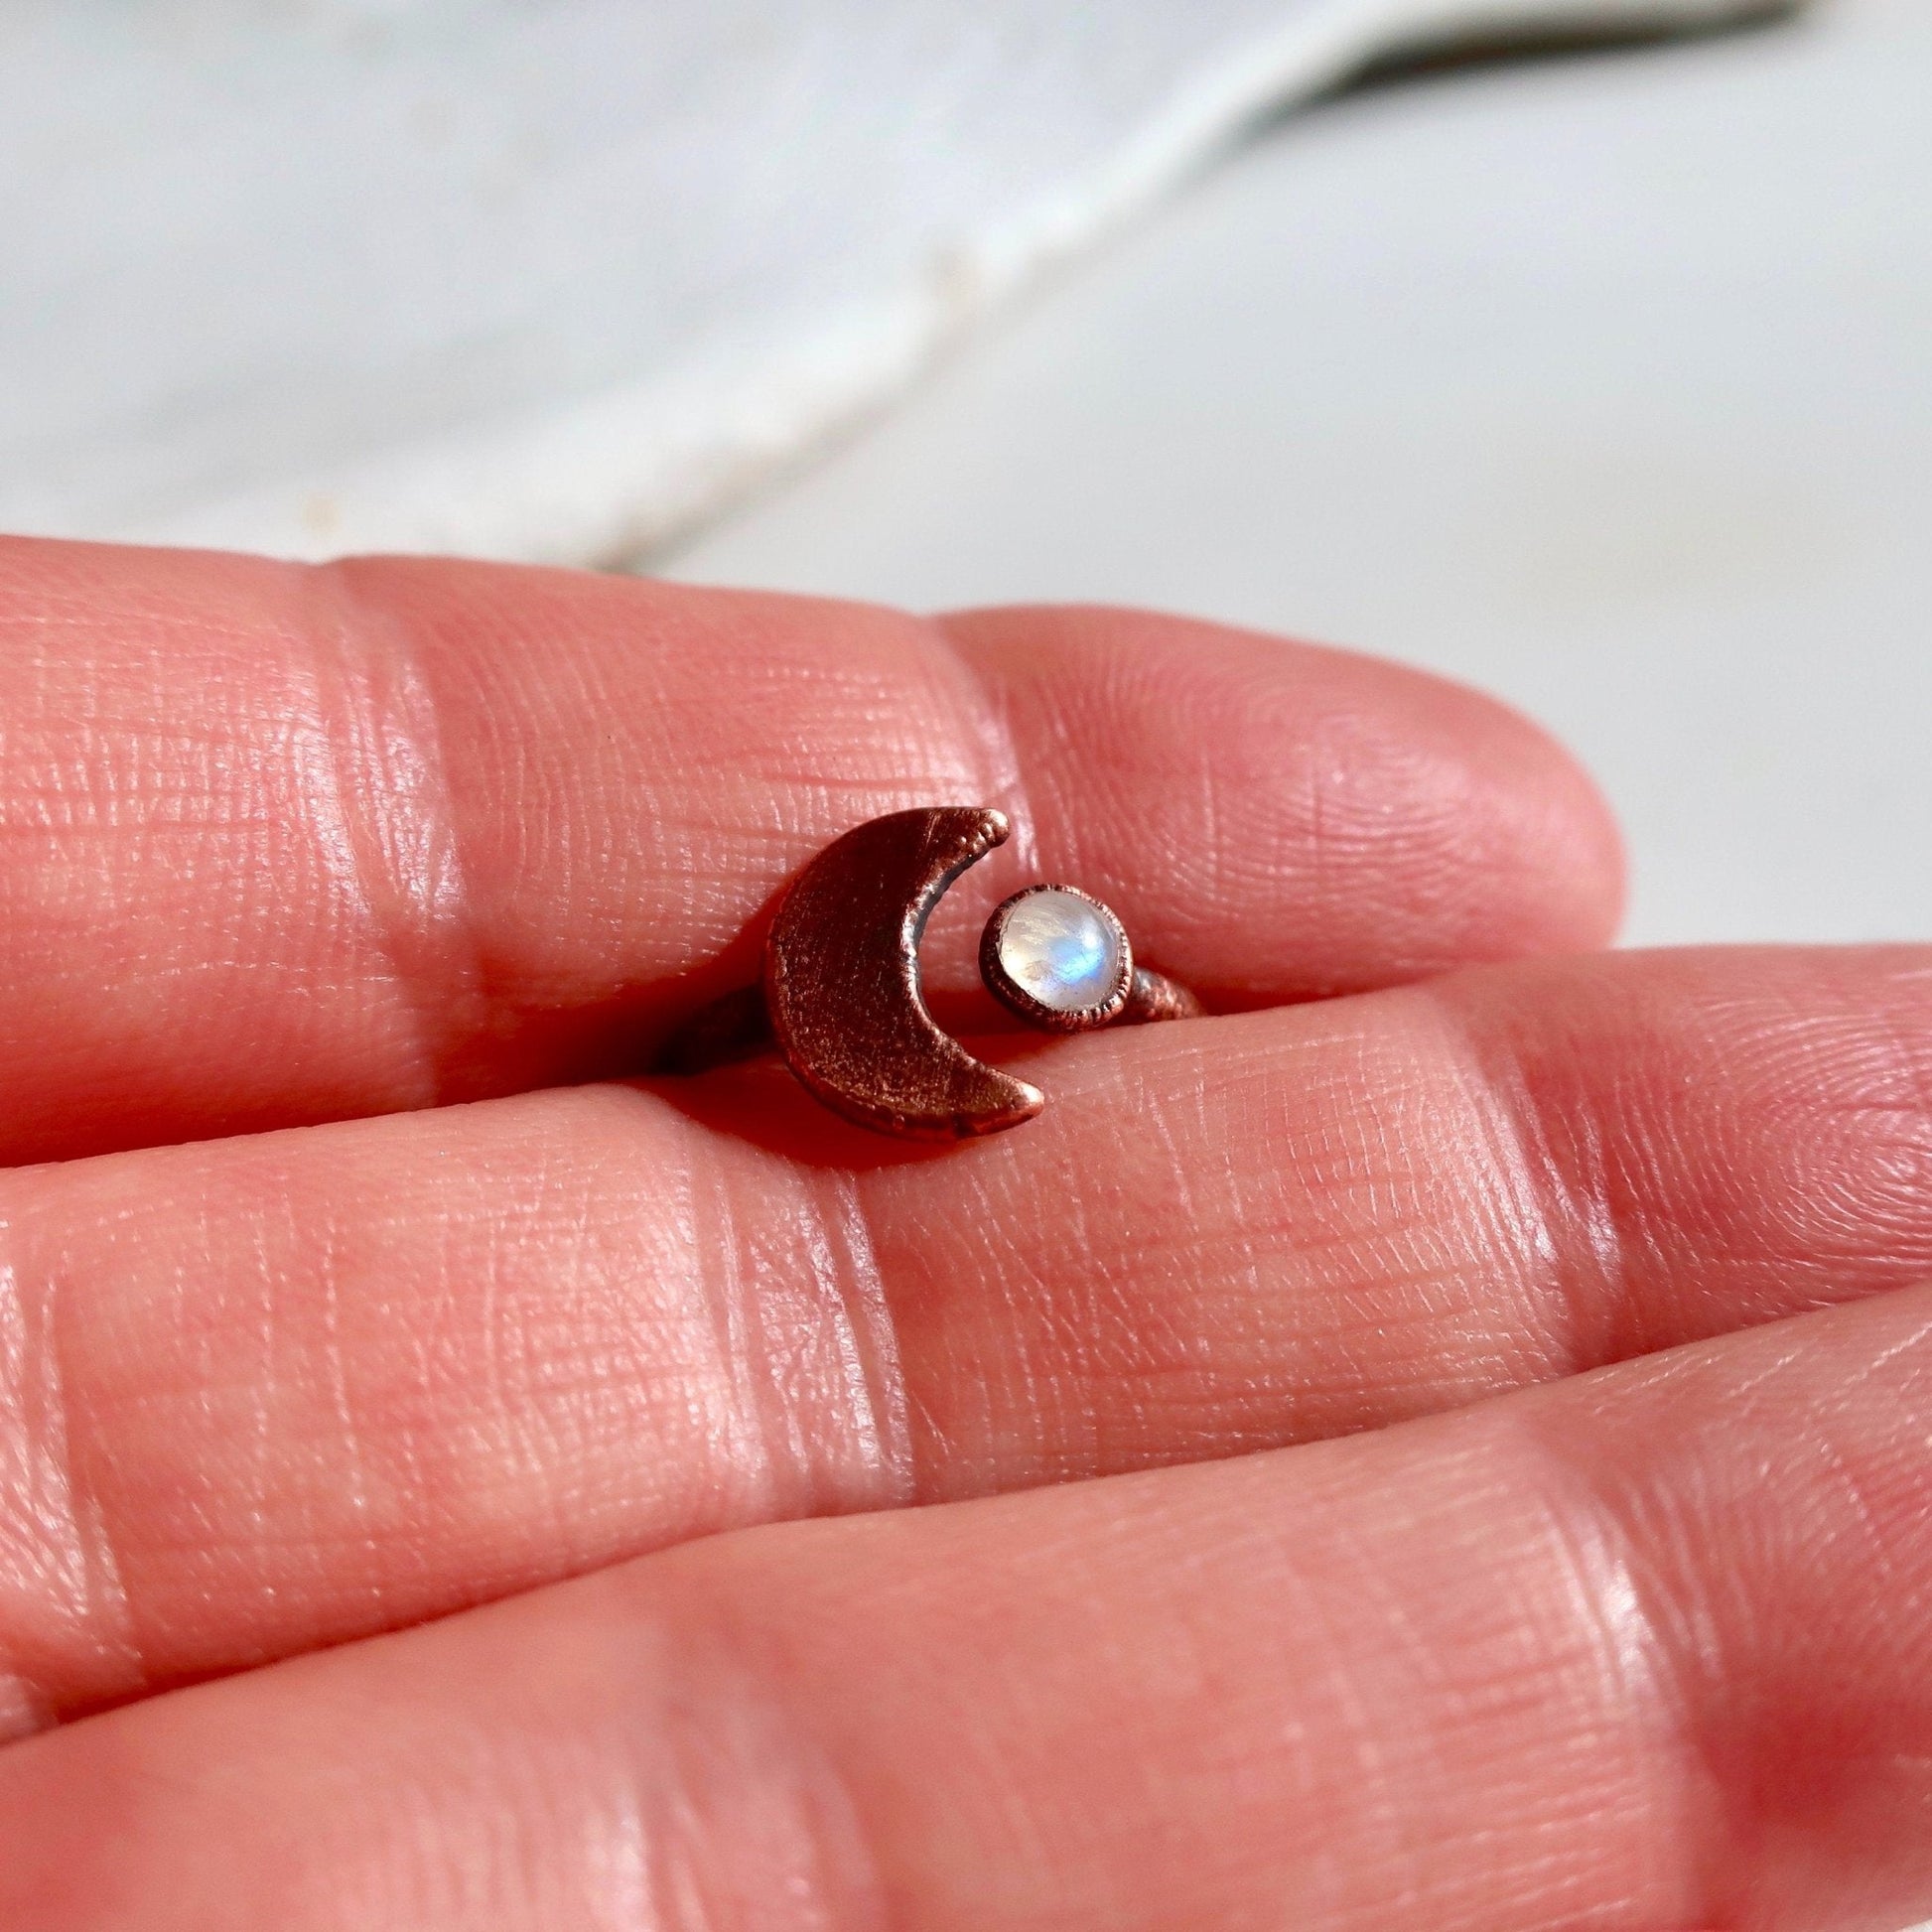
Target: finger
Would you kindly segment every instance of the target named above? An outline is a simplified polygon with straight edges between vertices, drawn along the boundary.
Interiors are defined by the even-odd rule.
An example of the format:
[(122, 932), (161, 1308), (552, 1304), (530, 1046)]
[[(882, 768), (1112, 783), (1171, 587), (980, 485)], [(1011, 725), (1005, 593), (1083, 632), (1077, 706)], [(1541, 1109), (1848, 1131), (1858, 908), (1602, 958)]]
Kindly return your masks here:
[[(753, 929), (776, 889), (817, 848), (864, 817), (918, 802), (994, 802), (1015, 815), (1019, 835), (970, 889), (982, 898), (1031, 875), (1077, 875), (1114, 897), (1147, 956), (1235, 1005), (1399, 980), (1451, 963), (1600, 943), (1615, 916), (1615, 838), (1588, 781), (1537, 730), (1476, 695), (1386, 664), (1172, 620), (1091, 613), (1015, 614), (936, 624), (865, 607), (699, 591), (576, 574), (368, 559), (320, 571), (239, 558), (14, 542), (0, 550), (0, 1082), (9, 1096), (0, 1159), (36, 1159), (472, 1097), (637, 1067), (670, 1021), (754, 973)], [(968, 948), (956, 942), (938, 977), (964, 984)]]
[(1909, 1292), (1351, 1442), (954, 1507), (723, 1537), (433, 1627), (160, 1700), (19, 1745), (0, 1757), (0, 1902), (16, 1932), (256, 1932), (712, 1926), (1190, 1932), (1292, 1924), (1301, 1932), (1545, 1932), (1560, 1926), (1867, 1932), (1932, 1911), (1932, 1292)]
[(1051, 1052), (1048, 1112), (1024, 1132), (936, 1159), (863, 1169), (837, 1165), (880, 1144), (833, 1134), (779, 1074), (749, 1075), (747, 1107), (768, 1121), (790, 1093), (809, 1162), (702, 1126), (657, 1095), (610, 1087), (83, 1163), (0, 1178), (6, 1252), (0, 1657), (23, 1710), (56, 1712), (414, 1620), (671, 1542), (765, 1519), (884, 1507), (1190, 1459), (1370, 1427), (1670, 1343), (1932, 1276), (1932, 954), (1906, 950), (1630, 956), (1506, 969), (1367, 999), (1098, 1036)]

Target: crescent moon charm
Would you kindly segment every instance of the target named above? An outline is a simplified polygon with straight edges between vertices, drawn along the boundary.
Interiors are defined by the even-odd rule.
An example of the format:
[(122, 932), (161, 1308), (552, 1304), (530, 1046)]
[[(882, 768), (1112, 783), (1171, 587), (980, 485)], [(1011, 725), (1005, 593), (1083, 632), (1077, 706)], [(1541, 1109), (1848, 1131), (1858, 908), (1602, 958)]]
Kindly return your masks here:
[(996, 1133), (1035, 1117), (1045, 1102), (1040, 1090), (975, 1058), (932, 1021), (922, 997), (916, 947), (932, 909), (955, 878), (1010, 835), (1006, 816), (994, 808), (955, 806), (901, 811), (861, 824), (826, 847), (792, 883), (779, 905), (765, 945), (763, 999), (772, 1035), (793, 1074), (823, 1105), (860, 1126), (903, 1138), (948, 1140)]

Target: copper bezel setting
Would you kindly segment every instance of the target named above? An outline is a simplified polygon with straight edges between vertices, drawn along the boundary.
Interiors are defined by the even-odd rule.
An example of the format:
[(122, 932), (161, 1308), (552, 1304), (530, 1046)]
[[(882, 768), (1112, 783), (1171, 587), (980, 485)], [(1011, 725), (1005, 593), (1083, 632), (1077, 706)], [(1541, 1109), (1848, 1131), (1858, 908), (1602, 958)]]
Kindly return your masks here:
[[(983, 930), (979, 952), (980, 974), (989, 991), (1014, 1015), (1031, 1026), (1058, 1033), (1078, 1033), (1105, 1026), (1122, 1017), (1135, 987), (1135, 971), (1131, 943), (1119, 917), (1105, 902), (1074, 887), (1048, 882), (1033, 885), (1009, 897), (996, 907)], [(1113, 987), (1105, 1001), (1079, 1009), (1057, 1009), (1040, 1002), (1011, 977), (1000, 958), (1001, 943), (1009, 917), (1026, 900), (1045, 893), (1063, 894), (1081, 900), (1106, 922), (1118, 945), (1119, 970)]]

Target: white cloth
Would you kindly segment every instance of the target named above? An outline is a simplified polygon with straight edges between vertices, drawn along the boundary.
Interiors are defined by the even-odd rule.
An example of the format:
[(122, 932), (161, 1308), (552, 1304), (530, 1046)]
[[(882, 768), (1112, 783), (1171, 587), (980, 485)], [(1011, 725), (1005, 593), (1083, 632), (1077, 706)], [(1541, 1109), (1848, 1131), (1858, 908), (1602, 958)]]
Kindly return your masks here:
[(1758, 0), (17, 0), (0, 15), (0, 525), (16, 530), (228, 545), (303, 555), (378, 546), (583, 562), (636, 555), (661, 544), (878, 404), (1013, 289), (1164, 189), (1256, 115), (1325, 85), (1377, 52), (1462, 33), (1587, 23), (1693, 23), (1763, 9)]

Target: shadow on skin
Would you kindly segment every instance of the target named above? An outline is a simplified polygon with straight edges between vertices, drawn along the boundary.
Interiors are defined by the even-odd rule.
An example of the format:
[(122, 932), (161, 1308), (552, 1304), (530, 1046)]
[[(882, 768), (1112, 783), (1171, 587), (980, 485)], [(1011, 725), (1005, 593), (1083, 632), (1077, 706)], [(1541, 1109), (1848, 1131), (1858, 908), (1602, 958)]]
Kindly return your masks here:
[[(666, 1103), (704, 1128), (740, 1139), (805, 1167), (863, 1171), (955, 1158), (962, 1142), (903, 1141), (853, 1126), (816, 1101), (793, 1077), (772, 1048), (756, 1055), (690, 1075), (659, 1074), (624, 1082)], [(1050, 1082), (1050, 1061), (1055, 1050), (1064, 1050), (1066, 1042), (1048, 1036), (1015, 1032), (962, 1038), (962, 1045), (991, 1064), (1030, 1075), (1035, 1061)]]

